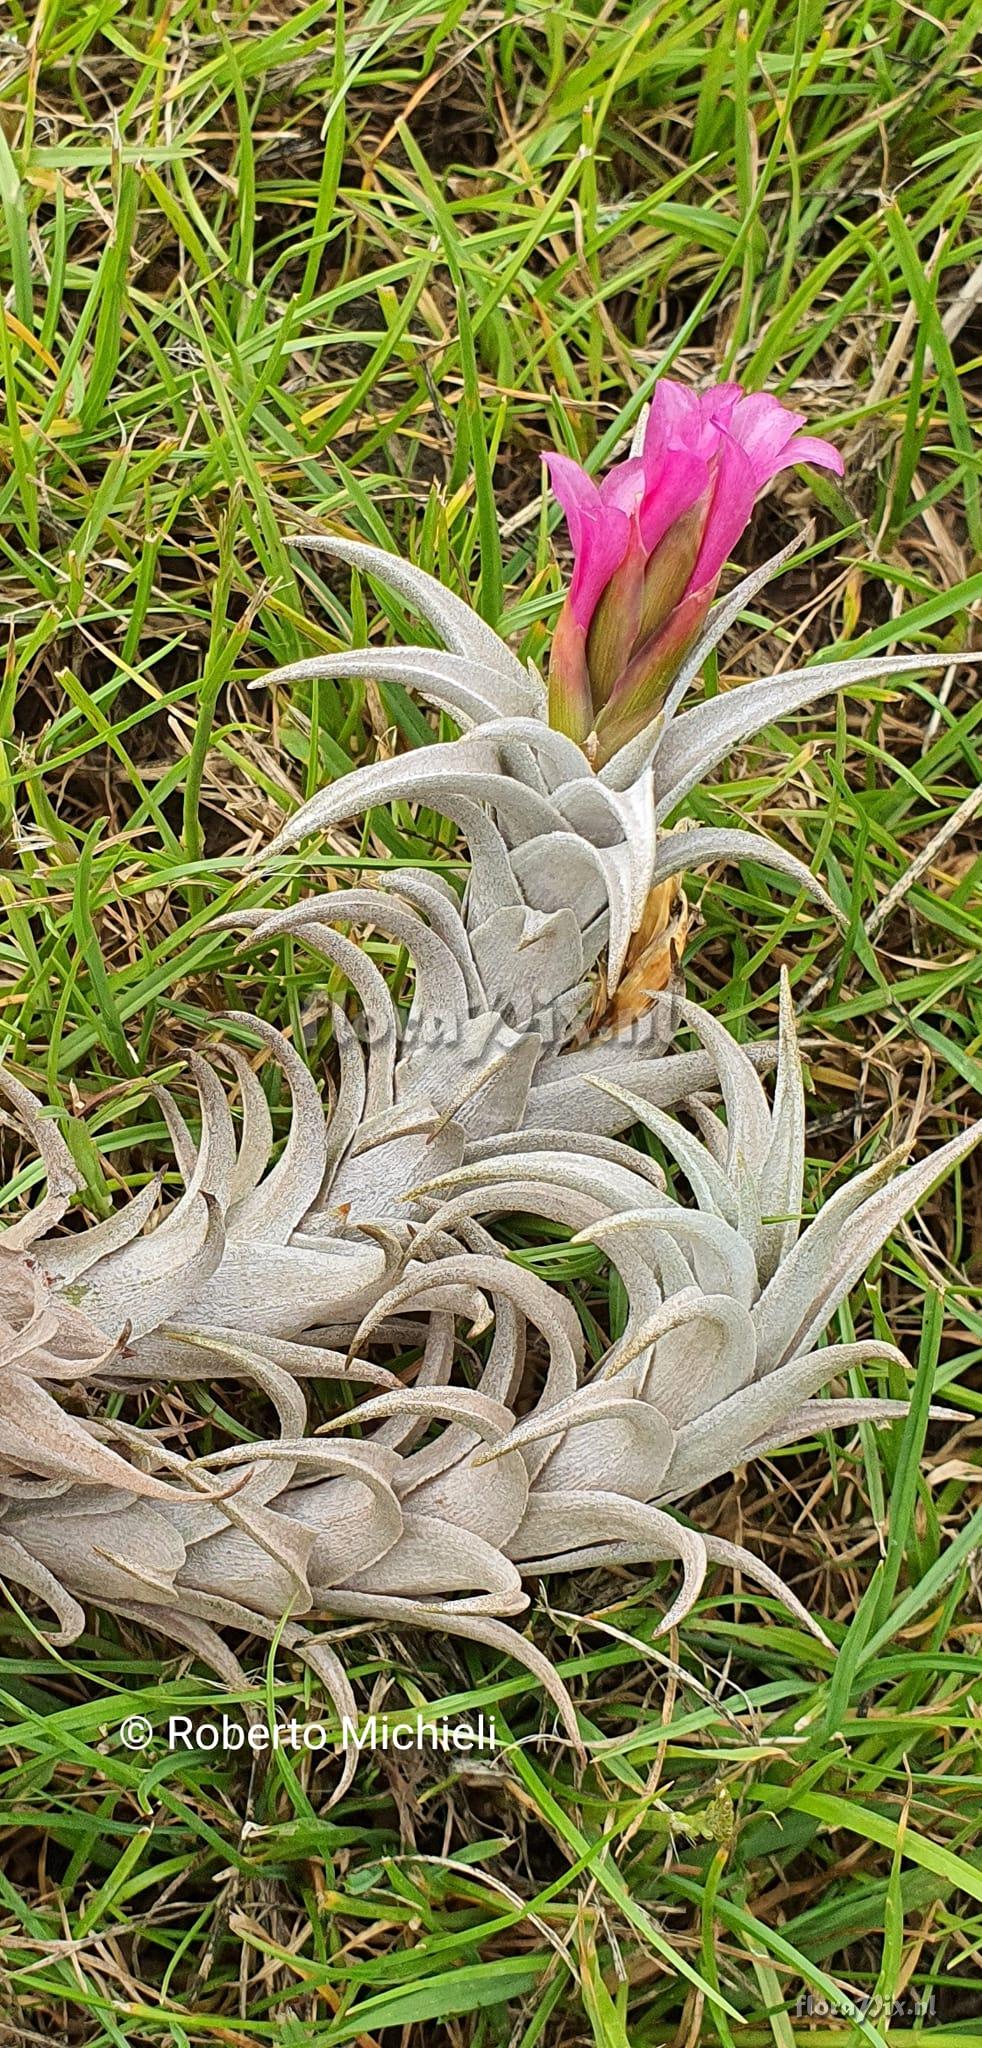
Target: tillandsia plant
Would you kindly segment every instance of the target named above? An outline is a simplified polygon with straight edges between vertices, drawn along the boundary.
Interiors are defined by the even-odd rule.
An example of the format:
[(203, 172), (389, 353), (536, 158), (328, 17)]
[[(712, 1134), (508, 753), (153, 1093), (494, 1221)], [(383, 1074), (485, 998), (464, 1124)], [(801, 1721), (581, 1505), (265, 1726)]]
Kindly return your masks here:
[[(342, 890), (277, 914), (253, 913), (249, 943), (264, 944), (288, 930), (349, 977), (360, 1002), (360, 1031), (334, 1006), (340, 1079), (329, 1118), (309, 1068), (284, 1036), (259, 1019), (237, 1011), (218, 1021), (260, 1043), (288, 1084), (290, 1119), (286, 1142), (273, 1165), (273, 1124), (261, 1084), (240, 1048), (225, 1046), (241, 1105), (239, 1130), (213, 1058), (190, 1056), (201, 1127), (196, 1141), (170, 1092), (157, 1086), (183, 1189), (169, 1206), (156, 1175), (109, 1219), (90, 1228), (53, 1234), (82, 1183), (65, 1140), (27, 1087), (0, 1068), (0, 1090), (40, 1155), (48, 1179), (45, 1200), (0, 1237), (0, 1306), (9, 1326), (0, 1379), (6, 1462), (52, 1478), (107, 1476), (115, 1456), (45, 1391), (45, 1382), (135, 1385), (157, 1378), (236, 1376), (263, 1389), (290, 1435), (303, 1431), (296, 1379), (317, 1376), (389, 1384), (385, 1369), (337, 1350), (392, 1279), (417, 1214), (409, 1191), (421, 1180), (465, 1162), (482, 1143), (563, 1142), (613, 1161), (634, 1156), (613, 1138), (633, 1116), (616, 1095), (590, 1086), (600, 1075), (663, 1108), (715, 1083), (713, 1061), (706, 1053), (662, 1054), (665, 1027), (659, 1019), (631, 1045), (614, 1041), (563, 1054), (550, 1043), (557, 1005), (565, 1000), (579, 942), (570, 913), (542, 916), (516, 951), (523, 912), (504, 901), (468, 934), (449, 885), (409, 872), (388, 876), (384, 890)], [(416, 971), (412, 1005), (403, 1019), (378, 968), (336, 925), (367, 922), (404, 944)]]
[(829, 442), (799, 433), (803, 418), (768, 397), (725, 384), (700, 399), (663, 379), (636, 436), (637, 452), (597, 486), (565, 456), (550, 459), (570, 520), (577, 566), (554, 639), (549, 688), (531, 664), (526, 669), (492, 628), (437, 580), (385, 550), (331, 534), (299, 537), (294, 544), (335, 557), (376, 578), (413, 608), (442, 639), (444, 646), (372, 647), (313, 657), (268, 673), (264, 684), (321, 678), (398, 682), (455, 719), (462, 736), (356, 769), (302, 805), (258, 858), (263, 860), (392, 800), (416, 801), (450, 817), (471, 847), (475, 876), (480, 876), (479, 841), (490, 809), (505, 843), (515, 896), (532, 913), (571, 910), (581, 931), (584, 966), (601, 968), (593, 1023), (631, 1022), (671, 979), (676, 953), (671, 920), (675, 878), (706, 864), (751, 858), (768, 866), (836, 914), (821, 883), (799, 859), (755, 831), (697, 826), (678, 814), (694, 788), (745, 739), (821, 697), (864, 681), (947, 665), (950, 652), (826, 661), (752, 681), (682, 710), (682, 701), (709, 657), (744, 608), (796, 550), (795, 541), (712, 603), (727, 553), (742, 533), (760, 489), (786, 464), (801, 461), (843, 467)]
[[(903, 1367), (889, 1343), (819, 1344), (833, 1315), (895, 1225), (982, 1136), (979, 1124), (902, 1173), (893, 1157), (848, 1181), (804, 1222), (805, 1107), (789, 988), (783, 983), (778, 1047), (745, 1046), (684, 995), (677, 949), (664, 941), (671, 889), (688, 867), (751, 855), (828, 902), (797, 858), (752, 833), (667, 822), (727, 751), (773, 720), (860, 680), (948, 663), (950, 652), (829, 663), (746, 684), (681, 712), (682, 697), (731, 623), (791, 548), (713, 602), (721, 571), (760, 490), (789, 461), (841, 463), (794, 412), (728, 384), (701, 399), (663, 379), (626, 460), (598, 487), (564, 456), (549, 465), (569, 518), (577, 564), (552, 648), (549, 686), (458, 598), (394, 554), (324, 535), (308, 542), (375, 576), (418, 610), (445, 645), (343, 652), (280, 670), (274, 679), (332, 675), (402, 682), (457, 720), (461, 738), (353, 772), (300, 810), (262, 856), (397, 798), (433, 805), (458, 825), (472, 858), (463, 902), (444, 878), (403, 869), (374, 889), (354, 888), (224, 918), (252, 949), (295, 938), (349, 982), (355, 1009), (332, 1003), (337, 1075), (322, 1086), (288, 1038), (240, 1010), (223, 1021), (238, 1042), (191, 1056), (196, 1132), (168, 1091), (157, 1088), (179, 1180), (161, 1173), (100, 1224), (61, 1228), (81, 1181), (64, 1138), (24, 1084), (0, 1073), (0, 1091), (42, 1157), (47, 1192), (0, 1237), (0, 1573), (54, 1610), (63, 1642), (79, 1633), (86, 1600), (158, 1629), (238, 1686), (244, 1679), (223, 1630), (278, 1640), (312, 1662), (341, 1714), (355, 1705), (328, 1626), (390, 1620), (459, 1635), (514, 1655), (545, 1685), (577, 1747), (578, 1725), (566, 1688), (535, 1644), (508, 1624), (529, 1606), (523, 1578), (607, 1564), (679, 1560), (684, 1580), (663, 1625), (688, 1614), (711, 1566), (734, 1566), (821, 1635), (794, 1592), (758, 1558), (714, 1533), (698, 1498), (721, 1473), (820, 1429), (893, 1419), (904, 1401), (819, 1393), (858, 1365)], [(616, 1265), (628, 1304), (627, 1326), (589, 1375), (580, 1321), (563, 1295), (510, 1259), (488, 1224), (507, 1211), (541, 1216), (595, 1243)], [(193, 1459), (174, 1451), (153, 1406), (139, 1427), (116, 1414), (121, 1393), (234, 1376), (268, 1401), (279, 1431)], [(405, 951), (413, 971), (411, 1001), (400, 1001), (354, 932), (370, 929)], [(253, 1048), (286, 1081), (289, 1126), (280, 1152)], [(335, 1413), (311, 1433), (305, 1382), (349, 1383)], [(638, 1124), (656, 1139), (666, 1167), (623, 1136)], [(776, 1062), (772, 1097), (758, 1074)]]
[[(145, 1431), (115, 1424), (117, 1437), (141, 1464), (162, 1465), (181, 1482), (181, 1493), (161, 1487), (153, 1502), (140, 1498), (139, 1467), (109, 1484), (83, 1486), (0, 1477), (0, 1568), (7, 1579), (39, 1596), (57, 1616), (59, 1643), (73, 1640), (83, 1626), (82, 1600), (142, 1622), (178, 1643), (188, 1645), (228, 1682), (245, 1686), (244, 1674), (219, 1631), (223, 1627), (282, 1641), (317, 1669), (340, 1713), (355, 1717), (355, 1702), (338, 1658), (314, 1622), (399, 1620), (484, 1643), (523, 1662), (553, 1696), (577, 1745), (579, 1740), (570, 1701), (547, 1660), (503, 1621), (529, 1604), (517, 1569), (502, 1547), (522, 1516), (528, 1492), (524, 1461), (517, 1451), (485, 1471), (471, 1470), (471, 1445), (502, 1442), (514, 1422), (511, 1410), (486, 1388), (511, 1381), (522, 1359), (518, 1316), (508, 1312), (512, 1298), (526, 1305), (542, 1296), (541, 1320), (559, 1332), (571, 1356), (570, 1311), (540, 1282), (509, 1267), (499, 1252), (479, 1262), (476, 1275), (502, 1303), (499, 1327), (480, 1388), (443, 1388), (454, 1354), (452, 1323), (445, 1313), (434, 1315), (418, 1384), (365, 1404), (360, 1416), (382, 1426), (359, 1442), (332, 1442), (305, 1435), (248, 1443), (193, 1461), (177, 1457)], [(455, 1424), (436, 1443), (412, 1450), (413, 1435), (443, 1415)], [(474, 1299), (457, 1288), (452, 1305)]]
[[(530, 1573), (678, 1556), (687, 1579), (670, 1619), (682, 1619), (698, 1595), (709, 1560), (737, 1565), (807, 1621), (800, 1604), (758, 1558), (713, 1536), (694, 1531), (667, 1511), (736, 1466), (818, 1431), (860, 1421), (885, 1422), (905, 1412), (907, 1404), (875, 1398), (813, 1400), (831, 1380), (865, 1362), (905, 1364), (896, 1347), (873, 1340), (816, 1348), (833, 1315), (896, 1225), (939, 1179), (982, 1139), (981, 1120), (925, 1160), (899, 1173), (897, 1153), (849, 1179), (802, 1229), (805, 1146), (804, 1092), (787, 977), (782, 984), (780, 1048), (772, 1106), (749, 1059), (723, 1026), (693, 1004), (677, 1005), (715, 1062), (725, 1121), (702, 1101), (690, 1105), (700, 1136), (673, 1117), (598, 1079), (600, 1092), (616, 1092), (637, 1121), (651, 1130), (690, 1185), (694, 1210), (630, 1167), (573, 1153), (491, 1152), (424, 1189), (434, 1205), (432, 1227), (446, 1234), (471, 1217), (525, 1211), (571, 1227), (606, 1251), (619, 1272), (629, 1305), (627, 1325), (589, 1384), (549, 1390), (501, 1448), (541, 1448), (526, 1512), (507, 1551)], [(385, 1306), (434, 1298), (432, 1277), (424, 1267)], [(469, 1262), (462, 1260), (452, 1278), (466, 1285)]]
[[(383, 1369), (318, 1347), (300, 1350), (293, 1340), (314, 1325), (351, 1323), (375, 1300), (391, 1269), (391, 1253), (364, 1233), (312, 1237), (300, 1227), (323, 1186), (328, 1150), (323, 1106), (313, 1077), (285, 1038), (258, 1019), (232, 1013), (228, 1019), (265, 1043), (288, 1080), (292, 1106), (290, 1129), (279, 1159), (271, 1166), (273, 1127), (263, 1090), (242, 1053), (228, 1047), (243, 1107), (238, 1140), (227, 1095), (211, 1063), (194, 1054), (191, 1063), (200, 1105), (200, 1137), (196, 1143), (169, 1092), (156, 1090), (169, 1127), (184, 1192), (165, 1206), (158, 1175), (108, 1219), (86, 1229), (54, 1232), (82, 1183), (65, 1140), (29, 1090), (0, 1068), (0, 1089), (41, 1156), (48, 1183), (44, 1201), (0, 1234), (0, 1300), (11, 1340), (58, 1364), (35, 1377), (123, 1386), (184, 1377), (237, 1377), (256, 1383), (277, 1407), (285, 1426), (298, 1427), (294, 1382), (298, 1373), (359, 1376), (376, 1384), (389, 1384)], [(92, 1447), (87, 1465), (73, 1464), (51, 1435), (52, 1417), (35, 1402), (32, 1458), (23, 1444), (16, 1460), (37, 1474), (102, 1476)], [(9, 1431), (0, 1455), (13, 1456)]]
[[(577, 1719), (563, 1683), (536, 1646), (507, 1624), (529, 1604), (521, 1578), (610, 1564), (679, 1559), (684, 1583), (662, 1626), (683, 1620), (713, 1564), (737, 1568), (821, 1637), (821, 1627), (766, 1563), (678, 1512), (722, 1472), (819, 1430), (903, 1415), (904, 1401), (814, 1396), (857, 1364), (905, 1363), (896, 1348), (877, 1340), (815, 1348), (833, 1313), (895, 1225), (982, 1136), (981, 1123), (898, 1175), (894, 1157), (847, 1182), (802, 1230), (805, 1105), (788, 987), (784, 985), (777, 1075), (771, 1104), (750, 1061), (722, 1025), (692, 1004), (678, 1006), (713, 1065), (725, 1116), (694, 1099), (699, 1134), (637, 1097), (621, 1104), (654, 1132), (693, 1190), (695, 1208), (669, 1194), (662, 1171), (628, 1148), (504, 1150), (501, 1135), (475, 1142), (480, 1156), (406, 1196), (420, 1216), (404, 1269), (352, 1335), (352, 1353), (413, 1314), (428, 1328), (414, 1385), (391, 1384), (309, 1437), (303, 1410), (281, 1409), (282, 1436), (187, 1460), (166, 1449), (154, 1431), (112, 1424), (118, 1463), (93, 1485), (0, 1470), (0, 1570), (55, 1611), (61, 1642), (79, 1632), (87, 1599), (186, 1644), (229, 1681), (244, 1683), (222, 1629), (280, 1638), (314, 1665), (340, 1713), (355, 1715), (350, 1687), (324, 1625), (394, 1621), (455, 1634), (513, 1654), (549, 1691), (577, 1748)], [(606, 1249), (618, 1267), (629, 1301), (628, 1325), (587, 1381), (583, 1335), (571, 1305), (539, 1277), (510, 1262), (476, 1217), (518, 1208), (555, 1219)], [(462, 1384), (453, 1321), (465, 1315), (475, 1335), (494, 1321), (490, 1351), (473, 1387)], [(156, 1499), (142, 1498), (144, 1467), (167, 1473)], [(22, 1331), (21, 1355), (47, 1337), (35, 1321)], [(546, 1346), (544, 1375), (527, 1340), (531, 1329)], [(605, 1096), (617, 1085), (598, 1077), (594, 1091)]]
[[(381, 889), (340, 890), (306, 899), (284, 911), (238, 913), (224, 922), (248, 926), (250, 944), (258, 948), (288, 934), (349, 977), (362, 1009), (356, 1026), (334, 1008), (341, 1080), (331, 1124), (331, 1169), (303, 1228), (328, 1227), (343, 1215), (348, 1226), (407, 1219), (407, 1190), (439, 1168), (469, 1157), (473, 1145), (539, 1130), (558, 1143), (574, 1134), (577, 1144), (613, 1138), (633, 1119), (615, 1093), (602, 1094), (589, 1084), (600, 1075), (636, 1091), (658, 1106), (669, 1107), (715, 1082), (713, 1062), (706, 1052), (671, 1053), (674, 1019), (651, 1012), (634, 1031), (583, 1041), (580, 1027), (589, 996), (578, 927), (571, 911), (531, 912), (517, 900), (505, 851), (490, 821), (482, 818), (470, 888), (470, 922), (464, 922), (454, 889), (437, 877), (400, 870), (382, 879)], [(404, 947), (415, 970), (412, 1003), (405, 1017), (396, 1011), (379, 968), (337, 925), (371, 926)], [(769, 1063), (774, 1049), (761, 1046), (754, 1054)]]

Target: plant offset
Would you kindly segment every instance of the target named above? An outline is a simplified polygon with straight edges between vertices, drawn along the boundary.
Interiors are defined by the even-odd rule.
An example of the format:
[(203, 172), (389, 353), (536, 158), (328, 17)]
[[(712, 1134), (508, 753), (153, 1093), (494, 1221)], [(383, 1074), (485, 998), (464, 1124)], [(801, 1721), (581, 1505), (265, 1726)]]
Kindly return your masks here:
[[(553, 17), (311, 10), (289, 21), (139, 13), (124, 36), (56, 7), (8, 40), (3, 131), (6, 602), (4, 936), (6, 1234), (0, 1247), (0, 1557), (5, 1735), (0, 2037), (108, 2042), (498, 2042), (881, 2041), (907, 2023), (948, 2040), (981, 2009), (977, 1950), (976, 1361), (978, 695), (968, 639), (980, 530), (967, 409), (978, 293), (968, 16), (920, 18)], [(124, 1748), (125, 1717), (404, 1718), (423, 1706), (436, 1718), (495, 1717), (491, 1761), (381, 1751), (342, 1760)]]

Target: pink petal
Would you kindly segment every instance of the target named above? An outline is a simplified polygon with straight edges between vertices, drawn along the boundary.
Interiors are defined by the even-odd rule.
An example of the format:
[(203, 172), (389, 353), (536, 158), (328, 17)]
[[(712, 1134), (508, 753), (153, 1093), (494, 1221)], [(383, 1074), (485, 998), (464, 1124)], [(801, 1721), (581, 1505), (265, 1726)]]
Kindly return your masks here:
[[(687, 395), (689, 403), (678, 408), (672, 437), (674, 445), (685, 447), (700, 454), (708, 461), (715, 453), (719, 444), (720, 427), (714, 415), (714, 407), (719, 397), (718, 390), (709, 395), (714, 403), (707, 403), (707, 394), (700, 397), (690, 391)], [(725, 392), (730, 387), (719, 387)]]
[(600, 490), (581, 467), (565, 455), (554, 453), (545, 457), (553, 489), (565, 513), (574, 553), (574, 570), (568, 599), (575, 622), (586, 631), (603, 590), (626, 555), (630, 542), (633, 512), (639, 502), (644, 481), (641, 461), (624, 463), (608, 473)]
[(574, 552), (579, 545), (583, 530), (583, 522), (599, 504), (599, 491), (593, 480), (581, 466), (562, 453), (552, 452), (543, 457), (551, 485), (565, 515)]
[(833, 444), (823, 438), (800, 434), (795, 436), (786, 453), (787, 462), (801, 462), (830, 470), (840, 477), (844, 475), (844, 464), (842, 456)]
[(644, 462), (639, 458), (628, 458), (611, 469), (600, 483), (599, 497), (603, 509), (616, 508), (630, 517), (638, 510), (644, 493), (645, 483)]
[(651, 398), (644, 442), (643, 459), (647, 462), (656, 460), (669, 445), (685, 445), (698, 434), (701, 422), (701, 402), (698, 394), (689, 387), (675, 380), (663, 377), (655, 386)]
[(708, 462), (704, 454), (674, 445), (666, 449), (659, 464), (650, 471), (646, 480), (646, 489), (640, 512), (640, 537), (646, 555), (652, 555), (669, 530), (704, 494), (709, 487), (710, 473)]
[(713, 588), (729, 555), (748, 524), (759, 488), (754, 463), (736, 439), (727, 433), (722, 439), (711, 505), (700, 548), (686, 594), (697, 593), (708, 587)]
[(735, 408), (729, 429), (748, 455), (758, 476), (758, 489), (762, 489), (779, 471), (795, 463), (807, 461), (841, 475), (845, 472), (842, 459), (832, 444), (818, 437), (800, 434), (799, 429), (806, 424), (805, 415), (785, 407), (767, 394), (757, 393), (747, 397)]
[(781, 470), (800, 461), (810, 461), (843, 475), (842, 459), (831, 444), (819, 438), (800, 434), (799, 430), (806, 424), (806, 416), (785, 406), (767, 393), (753, 393), (744, 398), (733, 410), (728, 429), (746, 452), (755, 470), (759, 491)]
[(754, 393), (743, 399), (734, 409), (729, 424), (729, 431), (746, 453), (758, 477), (758, 490), (783, 466), (787, 446), (800, 427), (805, 424), (805, 416), (789, 410), (768, 394)]
[(709, 459), (717, 447), (719, 435), (705, 417), (703, 402), (693, 390), (671, 379), (661, 379), (654, 389), (641, 453), (645, 476), (645, 490), (640, 515), (640, 539), (647, 555), (653, 553), (676, 520), (684, 515), (705, 492), (709, 482)]
[(729, 426), (735, 407), (744, 397), (744, 389), (739, 383), (721, 383), (703, 394), (700, 402), (704, 419), (711, 425), (717, 428), (724, 428)]
[(760, 432), (781, 429), (785, 439), (804, 422), (805, 416), (791, 409), (769, 392), (751, 392), (744, 395), (732, 416), (733, 432), (743, 445), (750, 447)]

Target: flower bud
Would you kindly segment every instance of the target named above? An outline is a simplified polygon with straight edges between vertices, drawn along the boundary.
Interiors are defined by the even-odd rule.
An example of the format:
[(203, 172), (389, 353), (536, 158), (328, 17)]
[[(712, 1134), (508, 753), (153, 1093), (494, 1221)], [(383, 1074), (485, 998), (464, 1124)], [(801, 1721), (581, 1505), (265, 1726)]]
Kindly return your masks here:
[(726, 560), (749, 521), (756, 499), (779, 470), (803, 460), (842, 475), (842, 459), (829, 442), (799, 432), (805, 419), (765, 393), (745, 395), (739, 384), (723, 384), (701, 396), (668, 378), (660, 380), (627, 460), (613, 466), (599, 485), (566, 455), (547, 456), (551, 482), (565, 513), (575, 556), (573, 578), (554, 638), (550, 662), (550, 722), (601, 763), (653, 720), (706, 616)]

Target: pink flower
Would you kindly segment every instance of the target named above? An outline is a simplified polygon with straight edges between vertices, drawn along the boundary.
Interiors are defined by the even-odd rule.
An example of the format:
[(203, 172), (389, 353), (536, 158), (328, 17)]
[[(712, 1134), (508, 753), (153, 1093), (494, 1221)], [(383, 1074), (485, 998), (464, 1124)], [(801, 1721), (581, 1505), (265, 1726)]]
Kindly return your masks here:
[(707, 613), (725, 563), (749, 521), (755, 501), (779, 471), (802, 461), (843, 474), (842, 458), (828, 441), (800, 432), (806, 420), (766, 393), (745, 394), (738, 384), (722, 384), (701, 395), (671, 379), (659, 381), (629, 458), (613, 467), (598, 486), (580, 466), (561, 453), (546, 457), (551, 483), (566, 515), (574, 556), (573, 580), (554, 637), (550, 663), (550, 717), (553, 725), (606, 758), (649, 721)]

